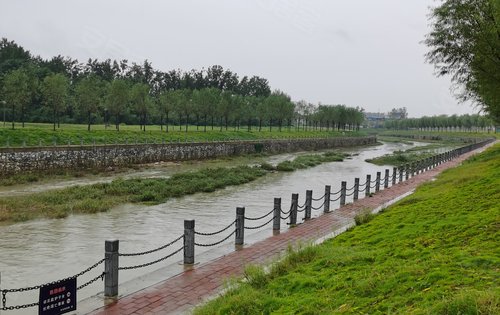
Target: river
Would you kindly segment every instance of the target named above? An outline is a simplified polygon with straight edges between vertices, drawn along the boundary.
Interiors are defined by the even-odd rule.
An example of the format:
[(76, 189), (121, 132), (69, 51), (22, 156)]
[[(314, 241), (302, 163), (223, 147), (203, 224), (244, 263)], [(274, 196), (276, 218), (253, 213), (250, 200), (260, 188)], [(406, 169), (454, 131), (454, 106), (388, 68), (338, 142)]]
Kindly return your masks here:
[[(341, 162), (325, 163), (315, 167), (288, 173), (282, 172), (270, 174), (250, 183), (231, 187), (211, 193), (200, 193), (170, 200), (162, 204), (151, 206), (136, 204), (125, 204), (107, 212), (90, 215), (73, 215), (63, 219), (47, 219), (30, 221), (11, 225), (0, 226), (0, 255), (1, 289), (16, 288), (41, 284), (74, 275), (103, 258), (105, 240), (120, 239), (120, 252), (125, 253), (142, 251), (155, 248), (167, 243), (183, 233), (183, 219), (196, 219), (196, 231), (211, 232), (226, 226), (235, 219), (235, 207), (246, 206), (246, 215), (252, 217), (263, 215), (273, 209), (273, 198), (282, 197), (282, 209), (287, 210), (290, 206), (291, 193), (300, 193), (299, 204), (303, 203), (306, 189), (312, 189), (314, 199), (324, 194), (324, 185), (332, 185), (332, 192), (339, 191), (341, 180), (346, 180), (351, 188), (355, 177), (360, 177), (362, 184), (367, 173), (375, 177), (375, 173), (391, 167), (377, 166), (364, 161), (368, 159), (426, 143), (405, 144), (395, 143), (385, 143), (379, 146), (341, 149), (352, 157)], [(209, 166), (219, 166), (219, 162), (200, 162), (163, 165), (129, 173), (126, 177), (143, 176), (154, 176), (167, 177), (176, 172)], [(165, 261), (150, 267), (120, 272), (120, 283), (142, 276), (168, 264), (180, 262), (182, 258), (180, 253)], [(38, 290), (21, 293), (7, 293), (7, 306), (37, 301)], [(120, 257), (120, 266), (135, 265), (151, 261), (169, 253), (168, 249), (163, 252), (141, 257)], [(80, 301), (103, 290), (103, 284), (100, 280), (78, 292)], [(9, 190), (11, 195), (44, 190), (43, 185), (11, 187), (2, 191), (5, 196)], [(249, 235), (245, 243), (250, 243), (271, 235), (271, 225), (267, 225), (262, 232), (245, 231)], [(113, 178), (93, 178), (48, 185), (52, 188), (71, 185), (111, 180)], [(272, 163), (276, 163), (303, 153), (295, 153), (259, 158)], [(79, 284), (101, 273), (103, 269), (102, 265), (78, 279)], [(197, 238), (197, 242), (210, 243), (228, 234), (223, 233), (215, 237)], [(8, 314), (36, 314), (36, 307), (22, 312), (4, 312)], [(196, 247), (196, 255), (209, 250), (204, 247)], [(223, 164), (252, 162), (237, 159)], [(182, 241), (175, 244), (170, 251), (182, 247)], [(322, 211), (313, 211), (313, 216), (319, 215)], [(218, 253), (209, 254), (205, 257), (214, 257)], [(338, 202), (331, 205), (333, 209), (338, 206)], [(226, 243), (234, 241), (232, 236)], [(287, 227), (282, 222), (282, 229)], [(251, 222), (246, 225), (255, 225)]]

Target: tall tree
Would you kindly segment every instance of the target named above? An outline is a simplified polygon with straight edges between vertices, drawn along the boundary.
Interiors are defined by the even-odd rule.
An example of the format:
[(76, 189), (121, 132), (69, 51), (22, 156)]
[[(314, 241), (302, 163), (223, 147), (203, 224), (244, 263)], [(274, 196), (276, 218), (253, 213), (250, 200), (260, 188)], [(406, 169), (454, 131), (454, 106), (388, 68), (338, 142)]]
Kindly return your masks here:
[(19, 112), (23, 128), (24, 126), (24, 115), (27, 107), (31, 99), (32, 93), (32, 88), (30, 83), (30, 79), (28, 75), (24, 69), (20, 68), (12, 71), (7, 74), (4, 79), (3, 94), (4, 92), (5, 101), (11, 108), (12, 129), (15, 129), (15, 124), (16, 112)]
[(141, 130), (146, 131), (147, 118), (150, 112), (151, 108), (151, 101), (149, 93), (150, 89), (149, 85), (141, 83), (136, 83), (132, 88), (130, 98), (132, 103), (139, 118)]
[(426, 56), (428, 61), (434, 65), (439, 76), (450, 75), (458, 90), (457, 96), (461, 101), (470, 100), (481, 106), (488, 113), (498, 121), (500, 121), (500, 0), (443, 0), (441, 5), (433, 9), (430, 16), (432, 30), (428, 35), (425, 42), (430, 49)]
[(79, 109), (82, 114), (86, 117), (87, 121), (88, 131), (91, 131), (91, 126), (94, 116), (96, 116), (99, 108), (102, 102), (103, 92), (103, 83), (96, 75), (91, 75), (84, 78), (78, 82), (75, 88), (75, 94)]
[(107, 93), (106, 98), (106, 103), (109, 113), (115, 118), (115, 122), (116, 130), (119, 131), (119, 126), (122, 120), (122, 118), (127, 110), (130, 98), (129, 87), (126, 81), (122, 79), (115, 79), (109, 84)]
[(53, 115), (53, 129), (55, 132), (56, 126), (56, 122), (59, 127), (60, 117), (61, 113), (65, 110), (68, 97), (69, 82), (67, 78), (63, 75), (58, 73), (59, 74), (53, 74), (46, 77), (43, 82), (42, 89), (45, 105), (52, 111)]

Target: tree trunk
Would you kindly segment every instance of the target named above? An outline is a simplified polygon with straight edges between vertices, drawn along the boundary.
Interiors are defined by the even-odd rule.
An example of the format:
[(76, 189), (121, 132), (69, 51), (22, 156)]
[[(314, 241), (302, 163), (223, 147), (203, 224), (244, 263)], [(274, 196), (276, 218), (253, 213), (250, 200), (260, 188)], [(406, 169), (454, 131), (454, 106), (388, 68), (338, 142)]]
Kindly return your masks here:
[(186, 118), (186, 119), (185, 132), (189, 131), (188, 130), (189, 116), (187, 113)]
[[(12, 118), (11, 116), (12, 122), (12, 130), (16, 129), (15, 128), (15, 107), (16, 106), (12, 105)], [(55, 132), (55, 128), (54, 126), (54, 130)]]
[(259, 118), (259, 132), (261, 132), (262, 126), (262, 119)]
[(204, 132), (208, 131), (207, 130), (207, 116), (205, 113), (204, 118)]
[(166, 125), (165, 123), (166, 127), (166, 131), (168, 134), (169, 129), (168, 131), (169, 127), (169, 114), (170, 113), (166, 112)]

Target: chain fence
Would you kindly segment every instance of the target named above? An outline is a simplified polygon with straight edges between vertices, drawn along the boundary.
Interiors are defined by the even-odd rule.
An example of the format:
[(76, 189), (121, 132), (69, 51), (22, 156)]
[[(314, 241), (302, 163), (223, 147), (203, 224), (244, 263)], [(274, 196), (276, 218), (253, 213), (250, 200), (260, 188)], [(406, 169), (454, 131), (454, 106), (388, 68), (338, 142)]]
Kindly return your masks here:
[[(39, 285), (20, 288), (12, 289), (4, 289), (0, 290), (2, 297), (2, 305), (1, 310), (16, 310), (28, 308), (40, 305), (38, 302), (28, 304), (12, 306), (7, 306), (7, 293), (17, 293), (29, 291), (38, 290), (43, 287), (52, 285), (60, 283), (83, 276), (85, 274), (96, 268), (100, 265), (104, 263), (105, 259), (102, 259), (97, 262), (91, 266), (80, 272), (70, 277), (65, 278)], [(79, 290), (95, 282), (100, 279), (102, 280), (105, 274), (103, 271), (100, 275), (88, 281), (82, 285), (76, 288)]]

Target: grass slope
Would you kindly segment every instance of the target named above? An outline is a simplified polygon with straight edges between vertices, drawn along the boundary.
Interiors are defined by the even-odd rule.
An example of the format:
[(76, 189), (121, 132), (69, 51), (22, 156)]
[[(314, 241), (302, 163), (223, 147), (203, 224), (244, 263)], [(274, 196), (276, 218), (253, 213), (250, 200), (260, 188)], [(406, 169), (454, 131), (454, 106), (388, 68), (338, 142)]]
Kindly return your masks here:
[(500, 144), (471, 159), (458, 168), (447, 170), (435, 181), (421, 186), (415, 193), (389, 208), (372, 220), (320, 245), (293, 252), (281, 262), (271, 265), (269, 273), (265, 274), (262, 268), (253, 266), (246, 270), (245, 281), (221, 297), (196, 310), (195, 314), (394, 314), (500, 314), (500, 179)]
[(186, 141), (190, 142), (234, 140), (247, 140), (316, 137), (362, 136), (363, 132), (313, 131), (297, 131), (293, 129), (283, 128), (281, 133), (276, 126), (270, 131), (266, 128), (259, 132), (255, 127), (249, 132), (246, 127), (239, 130), (232, 128), (225, 130), (207, 128), (207, 132), (203, 132), (203, 127), (189, 126), (187, 133), (182, 125), (182, 130), (170, 126), (168, 134), (158, 126), (147, 126), (145, 132), (139, 130), (139, 126), (123, 126), (118, 133), (113, 126), (106, 129), (101, 125), (93, 126), (90, 132), (86, 130), (86, 125), (65, 124), (53, 132), (50, 124), (41, 124), (29, 123), (23, 129), (19, 124), (16, 129), (12, 130), (7, 127), (0, 127), (0, 148), (5, 146), (18, 147), (24, 143), (28, 146), (50, 146), (54, 144), (63, 145), (71, 144), (76, 145), (106, 144), (145, 143), (154, 143)]

